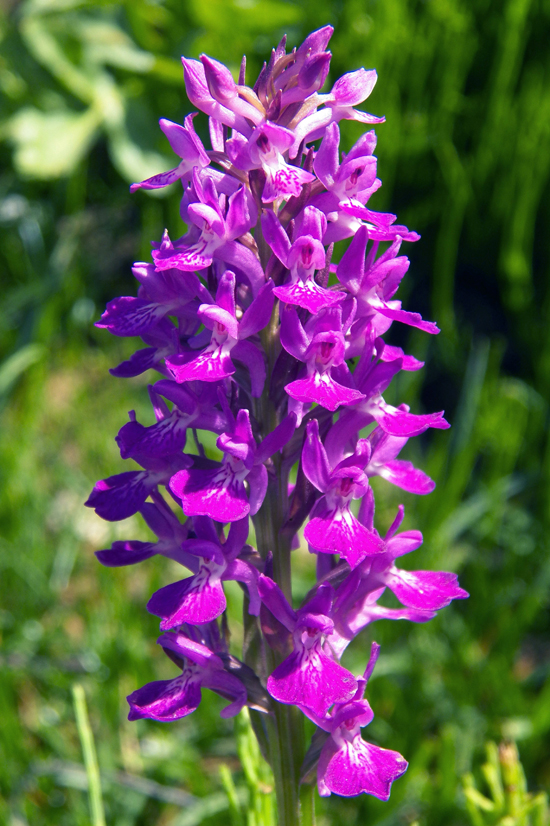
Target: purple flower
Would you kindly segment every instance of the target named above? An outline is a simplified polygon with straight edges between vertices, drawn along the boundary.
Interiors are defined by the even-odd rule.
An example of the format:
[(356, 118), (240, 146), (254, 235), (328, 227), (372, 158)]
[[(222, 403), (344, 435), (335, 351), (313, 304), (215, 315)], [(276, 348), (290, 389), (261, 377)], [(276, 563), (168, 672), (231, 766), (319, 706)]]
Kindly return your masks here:
[(201, 687), (206, 687), (233, 701), (219, 713), (224, 718), (235, 716), (247, 702), (246, 689), (239, 679), (225, 670), (222, 660), (206, 646), (179, 633), (167, 632), (156, 641), (168, 652), (173, 652), (182, 662), (182, 672), (180, 676), (171, 680), (154, 681), (131, 693), (127, 698), (130, 706), (129, 720), (148, 718), (166, 722), (182, 718), (193, 712), (201, 702)]
[[(395, 519), (385, 536), (385, 554), (372, 561), (368, 575), (371, 587), (375, 590), (382, 585), (389, 587), (402, 604), (408, 608), (431, 611), (436, 611), (450, 604), (453, 599), (463, 599), (469, 596), (467, 592), (459, 587), (456, 574), (436, 571), (410, 571), (396, 568), (395, 559), (416, 549), (422, 542), (422, 534), (418, 531), (408, 531), (398, 534), (396, 533), (404, 518), (404, 506), (400, 505)], [(374, 500), (369, 498), (366, 502), (362, 515), (365, 520), (371, 522), (374, 511)]]
[(361, 728), (369, 724), (374, 716), (369, 704), (363, 697), (367, 682), (378, 656), (379, 646), (373, 642), (371, 656), (363, 677), (357, 679), (358, 687), (353, 698), (349, 702), (336, 704), (330, 715), (323, 720), (310, 714), (308, 710), (304, 710), (314, 721), (330, 735), (323, 746), (319, 759), (317, 775), (319, 795), (328, 796), (332, 793), (348, 797), (364, 793), (373, 795), (382, 800), (387, 800), (390, 794), (391, 784), (407, 770), (408, 763), (399, 753), (378, 747), (363, 740), (361, 736)]
[(180, 455), (166, 459), (159, 457), (151, 461), (149, 469), (124, 472), (99, 481), (95, 485), (85, 505), (94, 509), (99, 516), (108, 521), (118, 521), (129, 517), (138, 511), (152, 492), (156, 490), (158, 485), (167, 485), (177, 470), (188, 465), (190, 461), (186, 456)]
[(401, 302), (391, 300), (409, 267), (408, 258), (397, 256), (401, 243), (402, 235), (380, 256), (376, 260), (377, 244), (366, 254), (367, 245), (372, 233), (365, 225), (358, 228), (353, 239), (341, 260), (336, 270), (339, 281), (357, 298), (358, 304), (357, 313), (359, 317), (366, 316), (373, 325), (377, 326), (379, 336), (389, 328), (388, 321), (397, 320), (432, 334), (437, 334), (439, 330), (436, 324), (422, 320), (421, 315), (401, 310)]
[(394, 375), (402, 369), (403, 363), (402, 358), (389, 362), (379, 362), (363, 359), (354, 371), (354, 379), (364, 398), (352, 404), (343, 415), (339, 427), (345, 430), (356, 432), (375, 421), (389, 436), (408, 437), (419, 435), (429, 428), (446, 429), (451, 427), (443, 417), (443, 411), (425, 415), (410, 414), (409, 410), (387, 404), (381, 395), (390, 383)]
[(341, 405), (349, 405), (363, 398), (363, 394), (354, 387), (350, 371), (345, 362), (345, 329), (340, 306), (324, 311), (312, 318), (309, 324), (304, 329), (295, 310), (291, 308), (286, 309), (282, 317), (281, 326), (281, 344), (293, 356), (306, 364), (306, 376), (284, 386), (287, 394), (300, 403), (316, 403), (333, 412)]
[(367, 556), (383, 552), (383, 546), (376, 534), (360, 523), (350, 510), (351, 500), (364, 497), (369, 487), (368, 479), (364, 471), (370, 457), (371, 449), (368, 440), (359, 440), (355, 453), (338, 464), (332, 471), (325, 451), (320, 439), (317, 419), (313, 419), (307, 425), (302, 458), (302, 466), (305, 474), (311, 483), (324, 494), (317, 502), (313, 509), (303, 537), (313, 546), (314, 551), (338, 553), (354, 568)]
[(286, 232), (274, 212), (266, 211), (262, 217), (262, 225), (265, 238), (275, 255), (290, 271), (290, 282), (273, 290), (275, 296), (284, 302), (302, 307), (314, 315), (321, 310), (339, 303), (345, 298), (345, 293), (324, 288), (314, 280), (314, 273), (325, 266), (325, 251), (322, 241), (326, 228), (326, 219), (323, 213), (314, 207), (306, 206), (303, 211), (300, 222), (295, 227), (294, 241), (292, 245)]
[(348, 699), (355, 693), (357, 684), (352, 675), (323, 650), (323, 643), (326, 635), (331, 633), (334, 625), (330, 616), (333, 593), (331, 585), (323, 585), (319, 587), (315, 596), (296, 612), (292, 610), (279, 587), (268, 577), (261, 575), (258, 584), (260, 596), (264, 604), (279, 621), (292, 633), (293, 651), (274, 671), (267, 680), (267, 688), (272, 697), (285, 704), (297, 704), (322, 717), (332, 704)]
[(196, 467), (176, 473), (170, 481), (170, 487), (174, 495), (181, 501), (184, 513), (189, 516), (204, 515), (221, 522), (234, 522), (256, 513), (263, 502), (267, 486), (267, 471), (263, 463), (275, 452), (283, 447), (291, 436), (295, 427), (295, 417), (291, 414), (257, 447), (253, 436), (248, 410), (241, 409), (234, 420), (232, 428), (221, 435), (215, 443), (224, 454), (223, 462), (212, 470)]
[(247, 339), (254, 335), (266, 325), (271, 315), (273, 303), (272, 281), (266, 282), (239, 321), (236, 312), (235, 291), (236, 281), (234, 272), (226, 270), (220, 278), (216, 295), (216, 302), (202, 303), (196, 311), (197, 317), (211, 333), (211, 338), (206, 347), (195, 358), (193, 350), (166, 359), (166, 363), (178, 383), (196, 380), (215, 382), (234, 374), (236, 370), (230, 355), (248, 365), (252, 384), (252, 395), (257, 397), (261, 395), (265, 379), (265, 369), (263, 353), (260, 349)]
[(140, 511), (149, 528), (157, 535), (158, 539), (157, 543), (132, 540), (128, 541), (115, 541), (110, 549), (101, 550), (96, 552), (96, 556), (101, 563), (108, 567), (119, 567), (138, 563), (158, 554), (175, 560), (193, 569), (195, 561), (191, 555), (183, 553), (181, 545), (186, 540), (188, 532), (188, 524), (182, 525), (161, 497), (157, 495), (154, 503), (145, 502)]
[[(153, 387), (149, 385), (149, 393), (154, 406), (157, 423), (146, 428), (136, 420), (134, 411), (130, 411), (130, 421), (121, 428), (116, 438), (123, 459), (131, 458), (145, 466), (159, 457), (169, 457), (179, 453), (186, 446), (188, 428), (198, 428), (221, 434), (227, 426), (227, 420), (224, 414), (213, 406), (217, 400), (217, 395), (214, 389), (204, 384), (200, 385), (200, 396), (185, 388), (180, 388), (176, 383), (166, 380), (161, 380)], [(176, 402), (171, 412), (162, 396)]]
[(166, 357), (171, 355), (178, 351), (178, 341), (177, 330), (169, 319), (164, 319), (154, 327), (149, 329), (147, 333), (142, 334), (143, 341), (151, 346), (136, 351), (130, 358), (109, 371), (114, 376), (127, 378), (139, 375), (149, 369), (155, 369), (162, 373), (166, 370), (162, 363)]
[(201, 179), (195, 169), (193, 176), (193, 188), (183, 217), (192, 226), (187, 235), (172, 244), (166, 230), (162, 242), (152, 252), (156, 270), (176, 269), (187, 271), (201, 270), (211, 265), (215, 258), (239, 270), (245, 274), (253, 290), (257, 292), (265, 281), (264, 274), (257, 258), (248, 248), (236, 240), (250, 229), (256, 221), (255, 207), (251, 196), (241, 187), (229, 197), (226, 208), (225, 196), (218, 194), (213, 178), (205, 176)]
[[(397, 516), (385, 537), (382, 553), (366, 559), (351, 572), (337, 588), (333, 608), (334, 630), (328, 639), (330, 646), (340, 657), (351, 640), (366, 626), (377, 619), (405, 619), (415, 622), (425, 622), (434, 617), (436, 611), (446, 606), (454, 599), (468, 598), (467, 592), (460, 588), (455, 574), (444, 572), (418, 571), (405, 571), (395, 566), (395, 559), (416, 549), (422, 544), (422, 533), (414, 530), (395, 534), (404, 517), (404, 507), (400, 506)], [(374, 499), (371, 491), (363, 500), (358, 518), (369, 530), (373, 531)], [(386, 587), (390, 588), (406, 608), (396, 609), (379, 606), (378, 602)]]
[(227, 539), (221, 542), (212, 522), (208, 517), (193, 517), (193, 523), (196, 539), (186, 539), (181, 545), (181, 549), (187, 556), (192, 555), (201, 560), (193, 576), (166, 586), (157, 591), (148, 602), (146, 609), (162, 618), (161, 631), (176, 627), (183, 623), (198, 624), (209, 622), (222, 614), (227, 606), (221, 580), (234, 580), (246, 583), (250, 595), (249, 613), (258, 615), (260, 606), (257, 584), (258, 574), (255, 567), (247, 560), (237, 558), (245, 544), (248, 533), (248, 518), (232, 523)]
[(333, 122), (327, 128), (314, 162), (314, 171), (327, 190), (327, 194), (320, 195), (320, 201), (325, 207), (325, 211), (333, 212), (342, 203), (357, 199), (359, 205), (363, 205), (371, 193), (371, 189), (376, 180), (377, 161), (373, 154), (376, 144), (376, 136), (374, 131), (369, 131), (362, 136), (343, 159), (342, 163), (339, 162), (339, 153), (340, 131), (337, 123)]
[(262, 202), (268, 203), (293, 196), (299, 196), (303, 185), (315, 181), (315, 176), (299, 167), (286, 162), (283, 155), (294, 143), (294, 135), (292, 131), (272, 123), (267, 122), (256, 126), (248, 140), (235, 137), (227, 142), (226, 149), (230, 159), (237, 168), (243, 170), (262, 169), (265, 175), (265, 182), (262, 193)]

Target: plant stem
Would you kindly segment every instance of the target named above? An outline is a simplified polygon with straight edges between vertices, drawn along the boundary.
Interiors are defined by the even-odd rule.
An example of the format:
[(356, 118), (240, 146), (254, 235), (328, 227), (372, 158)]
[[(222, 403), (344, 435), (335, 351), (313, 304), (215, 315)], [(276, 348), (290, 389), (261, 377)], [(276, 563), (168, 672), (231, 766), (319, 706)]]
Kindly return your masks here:
[(274, 775), (278, 814), (278, 826), (313, 826), (314, 821), (309, 819), (307, 802), (305, 808), (306, 820), (301, 817), (301, 798), (299, 786), (299, 774), (303, 758), (304, 729), (302, 715), (296, 707), (275, 702), (273, 715), (268, 723), (268, 732), (272, 770)]
[(315, 826), (315, 785), (310, 785), (302, 784), (299, 789), (300, 795), (300, 826)]
[[(314, 826), (314, 807), (311, 789), (300, 791), (300, 771), (305, 751), (305, 740), (303, 716), (297, 707), (273, 701), (273, 711), (267, 723), (270, 762), (274, 777), (279, 826)], [(290, 537), (282, 534), (282, 528), (288, 516), (288, 469), (283, 466), (282, 457), (279, 451), (272, 459), (266, 496), (260, 510), (254, 519), (258, 548), (263, 558), (271, 551), (273, 555), (273, 579), (279, 585), (290, 605), (292, 604), (291, 561)], [(279, 423), (282, 412), (276, 409), (270, 394), (270, 381), (281, 347), (279, 336), (279, 306), (276, 300), (270, 322), (262, 332), (262, 345), (267, 357), (267, 379), (263, 394), (256, 407), (256, 416), (264, 434), (271, 432)], [(269, 674), (285, 658), (266, 646), (266, 663)], [(256, 241), (263, 259), (262, 263), (265, 269), (269, 251), (262, 236), (260, 223), (257, 228)]]

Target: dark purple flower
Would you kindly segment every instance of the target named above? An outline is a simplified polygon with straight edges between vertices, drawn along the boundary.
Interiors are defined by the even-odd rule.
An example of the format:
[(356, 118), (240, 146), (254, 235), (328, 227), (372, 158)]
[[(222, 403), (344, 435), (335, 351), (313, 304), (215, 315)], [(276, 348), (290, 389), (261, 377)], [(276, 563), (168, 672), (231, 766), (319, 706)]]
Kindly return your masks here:
[(247, 702), (246, 689), (239, 679), (226, 671), (222, 660), (207, 647), (179, 633), (167, 632), (156, 641), (164, 648), (172, 652), (184, 662), (181, 675), (175, 679), (152, 682), (133, 692), (127, 697), (130, 708), (128, 720), (149, 718), (164, 722), (175, 720), (186, 716), (194, 711), (201, 702), (201, 686), (208, 688), (233, 701), (219, 713), (224, 718), (235, 716)]
[(101, 550), (96, 552), (96, 556), (101, 563), (108, 567), (119, 567), (138, 563), (158, 554), (175, 560), (193, 569), (195, 565), (195, 559), (182, 551), (182, 543), (187, 539), (188, 529), (188, 523), (182, 525), (160, 496), (155, 496), (155, 503), (145, 502), (141, 507), (140, 511), (150, 529), (157, 534), (158, 539), (157, 543), (132, 540), (128, 541), (115, 541), (110, 549)]
[(193, 525), (196, 538), (184, 540), (180, 551), (197, 558), (198, 568), (192, 577), (168, 585), (155, 592), (147, 606), (150, 612), (162, 618), (161, 630), (168, 630), (184, 623), (199, 624), (209, 622), (222, 614), (226, 607), (226, 600), (221, 582), (226, 579), (246, 582), (250, 596), (249, 613), (259, 615), (260, 602), (257, 587), (258, 571), (248, 560), (237, 558), (244, 546), (248, 535), (248, 517), (232, 524), (226, 540), (221, 542), (212, 522), (208, 517), (193, 517)]
[(249, 192), (243, 186), (230, 196), (225, 209), (225, 196), (218, 194), (213, 179), (207, 176), (201, 179), (195, 170), (193, 181), (193, 198), (186, 206), (185, 219), (191, 226), (187, 235), (172, 244), (166, 230), (162, 241), (152, 252), (156, 270), (177, 269), (184, 271), (198, 271), (210, 266), (215, 258), (245, 274), (254, 292), (258, 292), (265, 280), (264, 274), (258, 259), (251, 250), (236, 240), (247, 232), (256, 222), (255, 206)]
[(85, 505), (94, 509), (99, 516), (108, 521), (118, 521), (129, 517), (137, 512), (145, 502), (147, 498), (160, 485), (167, 485), (177, 469), (188, 466), (190, 462), (189, 458), (183, 455), (172, 457), (168, 460), (160, 457), (151, 462), (152, 467), (139, 471), (128, 471), (107, 478), (96, 483)]

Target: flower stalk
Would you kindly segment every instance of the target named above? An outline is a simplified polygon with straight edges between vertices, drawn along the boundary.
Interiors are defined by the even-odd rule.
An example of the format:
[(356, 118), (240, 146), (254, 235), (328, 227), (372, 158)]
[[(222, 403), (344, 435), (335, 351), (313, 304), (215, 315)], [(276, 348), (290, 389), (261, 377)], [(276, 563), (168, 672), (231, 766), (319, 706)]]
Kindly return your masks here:
[[(152, 251), (152, 261), (134, 265), (139, 294), (112, 300), (97, 325), (119, 336), (141, 336), (146, 346), (110, 372), (123, 378), (154, 370), (161, 376), (149, 388), (155, 422), (142, 425), (133, 412), (116, 437), (122, 456), (140, 467), (99, 481), (86, 504), (111, 522), (140, 512), (158, 541), (127, 540), (96, 553), (106, 566), (136, 564), (158, 553), (178, 562), (190, 574), (152, 594), (146, 608), (161, 619), (159, 643), (180, 672), (172, 679), (150, 683), (129, 695), (130, 720), (144, 717), (166, 722), (185, 717), (198, 707), (203, 687), (215, 691), (229, 703), (219, 713), (229, 718), (248, 705), (260, 745), (273, 770), (280, 826), (314, 824), (313, 777), (321, 796), (371, 794), (387, 800), (392, 783), (408, 768), (402, 755), (364, 740), (360, 732), (374, 717), (364, 693), (380, 650), (374, 643), (364, 673), (354, 676), (339, 662), (346, 648), (371, 623), (382, 618), (425, 622), (452, 600), (467, 597), (452, 573), (402, 570), (395, 561), (423, 543), (419, 530), (398, 531), (405, 513), (402, 506), (383, 536), (375, 526), (375, 503), (369, 480), (376, 475), (407, 491), (425, 496), (435, 487), (431, 479), (399, 455), (408, 440), (430, 428), (447, 429), (443, 413), (416, 414), (404, 403), (394, 408), (382, 396), (396, 373), (420, 369), (423, 364), (382, 338), (395, 320), (436, 335), (438, 326), (403, 308), (395, 295), (409, 265), (400, 247), (419, 238), (389, 214), (374, 211), (368, 202), (378, 188), (375, 132), (367, 131), (345, 155), (340, 149), (339, 121), (347, 119), (370, 125), (384, 121), (359, 109), (376, 84), (375, 70), (349, 72), (322, 93), (330, 69), (330, 25), (311, 34), (298, 48), (287, 54), (285, 38), (273, 51), (253, 87), (246, 86), (245, 61), (237, 84), (228, 69), (209, 56), (183, 60), (187, 97), (208, 119), (211, 150), (202, 145), (191, 113), (182, 126), (163, 119), (160, 125), (179, 160), (175, 168), (131, 187), (152, 190), (178, 181), (184, 187), (180, 210), (188, 232), (173, 242), (167, 230)], [(245, 644), (242, 656), (230, 648), (223, 581), (236, 580), (243, 589)], [(292, 555), (301, 545), (310, 552), (316, 581), (300, 606), (292, 597)], [(388, 587), (403, 605), (390, 610), (377, 602)], [(350, 239), (340, 262), (331, 261), (335, 242)], [(316, 726), (310, 745), (305, 742), (304, 717)], [(216, 454), (206, 451), (204, 433), (216, 436)], [(257, 548), (248, 543), (253, 523)]]

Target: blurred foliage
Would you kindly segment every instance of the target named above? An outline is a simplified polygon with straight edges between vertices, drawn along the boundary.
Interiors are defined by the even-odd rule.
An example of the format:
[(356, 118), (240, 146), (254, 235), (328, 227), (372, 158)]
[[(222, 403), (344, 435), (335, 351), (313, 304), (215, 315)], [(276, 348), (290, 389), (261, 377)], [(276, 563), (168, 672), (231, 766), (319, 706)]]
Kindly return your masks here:
[(487, 762), (482, 765), (481, 770), (485, 783), (492, 797), (488, 798), (478, 791), (472, 774), (465, 775), (463, 781), (466, 803), (472, 826), (547, 826), (550, 821), (550, 812), (547, 793), (543, 792), (534, 795), (527, 790), (527, 782), (515, 743), (502, 741), (499, 747), (492, 741), (486, 744)]
[[(205, 690), (199, 711), (179, 724), (127, 723), (125, 695), (148, 680), (172, 676), (174, 667), (156, 650), (157, 620), (143, 608), (152, 591), (176, 577), (168, 564), (154, 559), (133, 570), (105, 570), (92, 554), (116, 538), (146, 538), (146, 528), (134, 517), (119, 525), (105, 524), (81, 506), (96, 479), (124, 470), (113, 438), (131, 408), (146, 423), (152, 420), (143, 379), (113, 380), (106, 371), (132, 352), (133, 341), (115, 340), (92, 326), (107, 299), (135, 291), (129, 269), (167, 225), (176, 236), (181, 228), (177, 187), (162, 197), (139, 192), (129, 197), (128, 183), (171, 166), (170, 150), (155, 121), (161, 116), (180, 121), (191, 108), (184, 93), (179, 56), (206, 52), (236, 68), (246, 51), (249, 83), (283, 32), (297, 45), (312, 27), (334, 24), (332, 79), (361, 65), (378, 68), (379, 82), (366, 108), (388, 119), (377, 131), (381, 188), (374, 207), (388, 208), (424, 237), (408, 249), (413, 265), (403, 287), (406, 306), (440, 322), (438, 338), (392, 328), (393, 341), (428, 362), (422, 373), (400, 376), (388, 401), (407, 401), (416, 412), (446, 408), (454, 430), (413, 440), (408, 454), (437, 480), (437, 491), (422, 501), (377, 482), (377, 526), (384, 531), (401, 500), (407, 507), (407, 527), (421, 527), (426, 540), (409, 565), (458, 571), (471, 597), (424, 626), (379, 623), (345, 654), (349, 667), (361, 669), (373, 635), (384, 651), (368, 689), (376, 717), (364, 736), (406, 755), (411, 765), (385, 804), (371, 798), (318, 801), (319, 826), (346, 824), (466, 824), (473, 799), (460, 780), (478, 764), (486, 738), (519, 740), (529, 786), (535, 792), (550, 785), (549, 503), (550, 261), (549, 205), (550, 149), (550, 5), (548, 0), (131, 0), (29, 0), (0, 11), (0, 237), (0, 408), (0, 565), (2, 586), (0, 708), (0, 822), (15, 826), (78, 826), (89, 823), (87, 780), (71, 699), (75, 679), (85, 687), (99, 763), (107, 823), (111, 826), (191, 826), (239, 822), (248, 799), (267, 806), (266, 776), (253, 774), (241, 733), (217, 715), (224, 701)], [(227, 593), (235, 653), (242, 641), (239, 589), (230, 582)], [(296, 551), (296, 593), (308, 590), (312, 561)], [(348, 146), (358, 137), (360, 126), (347, 123), (342, 130)]]

